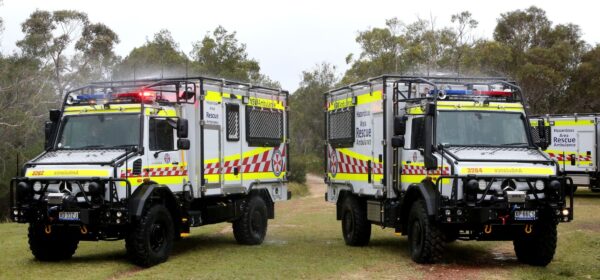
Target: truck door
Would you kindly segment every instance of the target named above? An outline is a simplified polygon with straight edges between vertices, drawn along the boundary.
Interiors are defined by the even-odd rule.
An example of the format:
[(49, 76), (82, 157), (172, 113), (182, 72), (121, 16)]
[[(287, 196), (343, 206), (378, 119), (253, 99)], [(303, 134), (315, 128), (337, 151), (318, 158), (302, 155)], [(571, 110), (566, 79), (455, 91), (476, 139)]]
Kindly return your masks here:
[(205, 123), (203, 127), (204, 131), (204, 138), (202, 139), (204, 148), (204, 180), (203, 184), (205, 195), (214, 195), (222, 193), (221, 188), (222, 179), (221, 172), (222, 147), (221, 142), (221, 127), (223, 111), (221, 103), (210, 100), (205, 101), (203, 121)]
[(587, 131), (578, 131), (577, 136), (578, 139), (577, 144), (577, 166), (583, 168), (593, 168), (593, 162), (595, 150), (594, 146), (595, 142), (594, 135), (594, 131), (590, 131), (586, 130)]
[(223, 103), (224, 116), (222, 126), (223, 127), (221, 140), (223, 149), (221, 162), (223, 162), (222, 175), (224, 188), (241, 186), (241, 180), (242, 176), (241, 171), (242, 147), (241, 134), (240, 115), (242, 107), (239, 99), (233, 99)]
[(372, 183), (375, 187), (384, 185), (382, 181), (384, 172), (383, 171), (383, 153), (384, 153), (382, 141), (383, 139), (383, 126), (384, 128), (383, 119), (383, 112), (375, 112), (373, 114), (372, 121), (373, 123), (371, 127), (373, 128), (372, 139), (372, 160), (370, 164), (370, 168), (372, 181)]
[(181, 191), (187, 177), (187, 167), (184, 160), (183, 151), (178, 151), (176, 145), (176, 118), (156, 117), (150, 117), (148, 123), (148, 134), (149, 152), (147, 156), (149, 166), (145, 167), (150, 180), (162, 185), (167, 185), (174, 191)]

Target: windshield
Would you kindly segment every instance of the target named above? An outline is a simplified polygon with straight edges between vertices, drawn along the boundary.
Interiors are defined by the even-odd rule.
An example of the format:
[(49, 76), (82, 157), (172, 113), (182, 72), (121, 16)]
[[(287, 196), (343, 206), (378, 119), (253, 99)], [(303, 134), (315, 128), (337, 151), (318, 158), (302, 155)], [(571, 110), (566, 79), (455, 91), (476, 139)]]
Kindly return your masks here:
[(69, 116), (64, 118), (63, 125), (57, 146), (60, 149), (81, 149), (104, 148), (123, 148), (129, 146), (136, 146), (139, 144), (140, 124), (140, 114), (101, 114), (99, 115), (91, 115)]
[(526, 127), (521, 113), (493, 112), (459, 111), (440, 111), (438, 114), (436, 127), (438, 144), (462, 146), (529, 146)]

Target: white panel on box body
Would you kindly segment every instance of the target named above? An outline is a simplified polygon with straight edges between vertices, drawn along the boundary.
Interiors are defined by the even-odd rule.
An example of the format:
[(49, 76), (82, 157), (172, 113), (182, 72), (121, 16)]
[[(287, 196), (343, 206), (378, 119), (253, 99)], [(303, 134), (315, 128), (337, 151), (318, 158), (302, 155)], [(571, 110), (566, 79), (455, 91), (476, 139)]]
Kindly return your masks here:
[(598, 128), (597, 130), (598, 121), (596, 116), (577, 116), (573, 115), (555, 116), (552, 115), (544, 117), (546, 123), (550, 126), (551, 138), (550, 145), (545, 151), (549, 156), (557, 161), (561, 170), (573, 179), (575, 185), (590, 185), (597, 176), (598, 167), (597, 156)]

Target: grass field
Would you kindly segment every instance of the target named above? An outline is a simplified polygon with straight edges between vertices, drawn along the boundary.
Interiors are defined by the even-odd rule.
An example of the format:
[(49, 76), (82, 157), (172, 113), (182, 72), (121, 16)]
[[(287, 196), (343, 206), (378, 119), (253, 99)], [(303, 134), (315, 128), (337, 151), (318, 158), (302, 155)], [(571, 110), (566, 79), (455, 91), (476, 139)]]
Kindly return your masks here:
[(449, 245), (444, 263), (433, 265), (418, 265), (413, 263), (408, 255), (406, 238), (395, 236), (393, 230), (374, 227), (370, 245), (363, 248), (345, 247), (340, 231), (340, 223), (335, 220), (335, 210), (333, 205), (324, 202), (323, 196), (324, 188), (317, 177), (309, 177), (312, 194), (276, 205), (276, 219), (270, 221), (267, 237), (262, 246), (241, 246), (236, 244), (229, 224), (221, 224), (193, 229), (190, 237), (176, 243), (174, 252), (168, 262), (148, 269), (141, 269), (128, 263), (125, 257), (124, 242), (82, 242), (73, 259), (58, 263), (43, 263), (34, 260), (28, 249), (26, 235), (26, 226), (14, 224), (0, 224), (0, 279), (209, 279), (264, 278), (293, 279), (297, 278), (324, 279), (338, 278), (343, 279), (382, 278), (417, 279), (558, 279), (563, 278), (600, 279), (600, 194), (579, 190), (576, 197), (575, 222), (559, 225), (559, 241), (557, 253), (553, 262), (547, 268), (535, 268), (520, 264), (515, 259), (511, 242), (469, 242), (459, 241)]

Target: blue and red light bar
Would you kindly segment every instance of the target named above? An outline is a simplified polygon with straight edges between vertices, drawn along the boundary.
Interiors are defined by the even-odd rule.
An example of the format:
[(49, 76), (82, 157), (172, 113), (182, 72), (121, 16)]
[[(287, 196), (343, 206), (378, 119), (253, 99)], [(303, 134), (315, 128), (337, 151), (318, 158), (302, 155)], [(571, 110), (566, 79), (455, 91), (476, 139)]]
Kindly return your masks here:
[(156, 93), (153, 91), (143, 90), (138, 92), (134, 92), (118, 93), (112, 94), (112, 99), (117, 101), (121, 101), (139, 103), (151, 103), (155, 101), (156, 99)]
[(488, 91), (479, 90), (457, 89), (448, 89), (444, 90), (430, 90), (428, 94), (433, 95), (438, 93), (442, 93), (446, 95), (480, 95), (484, 96), (503, 97), (508, 97), (512, 96), (512, 92), (508, 91), (486, 90)]

